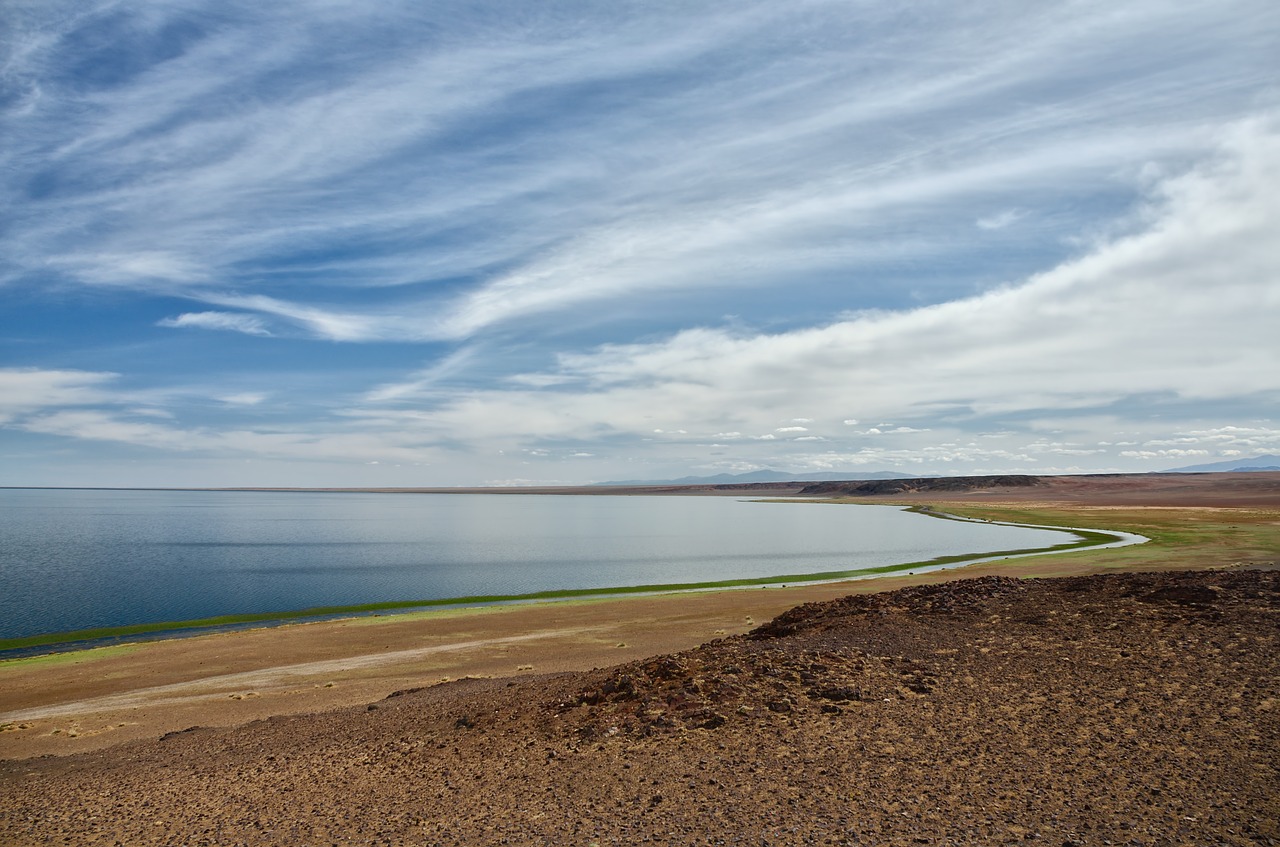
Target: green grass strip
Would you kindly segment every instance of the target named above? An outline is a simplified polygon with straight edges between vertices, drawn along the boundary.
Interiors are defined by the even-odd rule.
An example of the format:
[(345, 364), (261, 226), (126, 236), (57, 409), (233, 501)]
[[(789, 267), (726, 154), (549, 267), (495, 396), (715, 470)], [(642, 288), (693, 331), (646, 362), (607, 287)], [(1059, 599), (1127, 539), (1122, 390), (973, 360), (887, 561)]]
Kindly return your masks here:
[[(519, 594), (473, 596), (318, 607), (289, 611), (218, 616), (186, 621), (158, 622), (88, 629), (15, 638), (0, 639), (0, 651), (204, 628), (216, 628), (255, 623), (277, 623), (323, 617), (467, 605), (530, 602), (605, 596), (739, 588), (797, 583), (838, 581), (943, 566), (976, 560), (1062, 552), (1122, 541), (1122, 536), (1104, 532), (1010, 523), (1002, 525), (1067, 532), (1077, 536), (1077, 540), (1045, 547), (950, 555), (922, 561), (845, 570), (685, 583), (671, 583), (597, 588), (559, 589)], [(924, 507), (911, 507), (908, 511), (931, 517), (966, 522), (982, 522), (940, 512)]]

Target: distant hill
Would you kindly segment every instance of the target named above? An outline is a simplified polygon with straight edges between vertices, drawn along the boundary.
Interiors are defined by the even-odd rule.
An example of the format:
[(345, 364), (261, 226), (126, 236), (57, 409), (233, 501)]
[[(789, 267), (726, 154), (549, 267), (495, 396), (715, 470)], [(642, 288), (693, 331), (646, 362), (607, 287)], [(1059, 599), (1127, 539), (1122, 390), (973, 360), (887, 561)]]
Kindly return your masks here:
[(1263, 455), (1250, 458), (1233, 459), (1221, 462), (1182, 467), (1163, 471), (1167, 473), (1191, 473), (1236, 471), (1241, 472), (1270, 471), (1280, 471), (1280, 456), (1272, 455)]
[(856, 495), (870, 496), (933, 492), (969, 492), (986, 489), (1023, 488), (1048, 485), (1041, 477), (1026, 475), (985, 475), (981, 476), (937, 477), (902, 479), (875, 480), (856, 482), (842, 481), (820, 482), (807, 486), (799, 493), (831, 496)]
[(762, 470), (738, 474), (729, 474), (725, 473), (703, 477), (690, 476), (677, 479), (657, 480), (626, 480), (595, 483), (602, 486), (689, 485), (713, 485), (782, 482), (807, 482), (895, 479), (902, 478), (902, 473), (886, 471), (874, 472), (852, 471), (797, 474), (771, 470)]

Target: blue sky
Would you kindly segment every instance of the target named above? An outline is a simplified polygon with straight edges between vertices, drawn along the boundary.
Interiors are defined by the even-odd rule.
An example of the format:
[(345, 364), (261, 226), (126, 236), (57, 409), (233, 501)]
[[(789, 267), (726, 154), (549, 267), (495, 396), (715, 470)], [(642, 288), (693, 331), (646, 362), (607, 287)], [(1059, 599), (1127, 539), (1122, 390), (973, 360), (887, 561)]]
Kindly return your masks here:
[(1145, 471), (1280, 450), (1280, 8), (1272, 2), (861, 3), (617, 3), (75, 2), (8, 0), (0, 19), (0, 485), (440, 485), (574, 483), (758, 470), (935, 473)]

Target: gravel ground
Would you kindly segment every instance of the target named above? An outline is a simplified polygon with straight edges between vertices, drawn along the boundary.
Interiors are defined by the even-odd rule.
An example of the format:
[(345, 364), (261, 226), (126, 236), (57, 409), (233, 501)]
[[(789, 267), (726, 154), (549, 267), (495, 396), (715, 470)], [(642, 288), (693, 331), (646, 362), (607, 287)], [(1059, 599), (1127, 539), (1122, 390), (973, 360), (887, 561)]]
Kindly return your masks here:
[(876, 844), (1231, 845), (1280, 844), (1280, 572), (1226, 571), (1111, 575), (1038, 580), (985, 577), (801, 606), (746, 635), (711, 642), (694, 650), (590, 672), (512, 679), (466, 680), (405, 692), (360, 708), (266, 720), (228, 729), (194, 729), (89, 754), (0, 763), (0, 844), (330, 845)]

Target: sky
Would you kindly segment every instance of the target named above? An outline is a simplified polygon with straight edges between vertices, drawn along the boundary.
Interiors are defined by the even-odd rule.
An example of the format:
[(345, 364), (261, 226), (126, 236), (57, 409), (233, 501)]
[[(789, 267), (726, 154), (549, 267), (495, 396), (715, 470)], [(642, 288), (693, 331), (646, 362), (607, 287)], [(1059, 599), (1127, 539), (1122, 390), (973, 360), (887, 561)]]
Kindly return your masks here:
[(1280, 451), (1280, 6), (1271, 0), (1018, 3), (884, 2), (344, 2), (7, 0), (0, 8), (0, 486), (436, 486), (574, 484), (754, 471), (954, 474), (1143, 472)]

